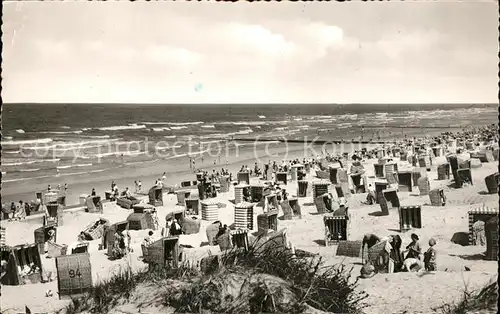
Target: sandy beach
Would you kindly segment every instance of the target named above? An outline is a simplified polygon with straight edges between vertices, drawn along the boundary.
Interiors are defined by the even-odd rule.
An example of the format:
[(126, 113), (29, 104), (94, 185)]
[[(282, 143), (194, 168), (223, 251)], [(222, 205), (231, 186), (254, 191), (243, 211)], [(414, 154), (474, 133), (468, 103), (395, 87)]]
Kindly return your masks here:
[[(450, 186), (450, 180), (437, 180), (437, 166), (446, 162), (446, 158), (441, 156), (433, 158), (431, 170), (428, 174), (431, 189), (442, 188), (447, 199), (446, 206), (440, 207), (430, 206), (429, 196), (420, 196), (416, 187), (412, 192), (397, 192), (402, 205), (418, 205), (422, 207), (422, 228), (400, 233), (398, 209), (389, 209), (389, 216), (379, 216), (380, 205), (363, 205), (367, 193), (353, 194), (348, 199), (351, 224), (348, 240), (361, 240), (364, 234), (371, 233), (384, 237), (393, 234), (400, 234), (404, 247), (409, 243), (411, 231), (417, 233), (424, 248), (431, 237), (437, 240), (437, 271), (421, 276), (416, 273), (377, 274), (374, 278), (360, 280), (359, 289), (368, 292), (366, 313), (401, 313), (410, 308), (413, 313), (431, 313), (434, 308), (460, 298), (465, 285), (471, 290), (480, 288), (497, 275), (497, 261), (487, 261), (480, 257), (486, 248), (482, 246), (462, 246), (451, 241), (456, 232), (468, 232), (468, 211), (474, 208), (485, 206), (498, 209), (498, 195), (486, 193), (485, 177), (497, 171), (497, 162), (482, 163), (481, 167), (472, 169), (473, 184), (459, 189)], [(325, 247), (323, 215), (318, 215), (310, 195), (298, 199), (302, 210), (302, 220), (278, 220), (278, 230), (287, 227), (292, 241), (296, 248), (320, 254), (328, 265), (342, 263), (354, 267), (353, 272), (358, 273), (361, 268), (361, 259), (336, 255), (337, 245)], [(68, 302), (59, 300), (56, 292), (53, 297), (44, 297), (47, 290), (57, 291), (57, 280), (48, 283), (31, 284), (16, 286), (2, 286), (2, 312), (21, 311), (27, 305), (33, 313), (52, 312), (65, 306)], [(121, 260), (110, 261), (104, 251), (97, 250), (101, 240), (90, 241), (89, 250), (94, 283), (107, 278), (122, 267), (131, 266), (135, 271), (147, 267), (142, 261), (140, 244), (148, 230), (131, 231), (133, 252)], [(102, 214), (95, 214), (78, 211), (64, 213), (64, 225), (58, 228), (57, 243), (71, 245), (76, 243), (79, 232), (86, 226), (101, 217), (108, 219), (111, 224), (125, 220), (131, 212), (118, 206), (113, 202), (106, 202)], [(6, 230), (6, 245), (33, 243), (33, 231), (40, 226), (39, 220), (29, 219), (17, 222), (1, 221)], [(202, 220), (200, 233), (192, 235), (180, 235), (180, 243), (196, 247), (191, 254), (203, 256), (220, 253), (220, 248), (200, 244), (207, 242), (205, 230), (210, 223)], [(219, 194), (215, 200), (227, 206), (219, 209), (218, 218), (223, 224), (231, 225), (234, 221), (234, 205), (229, 201), (235, 198), (232, 186), (229, 192)], [(164, 205), (157, 208), (160, 225), (165, 223), (164, 217), (170, 212), (185, 208), (177, 204), (176, 194), (163, 194)], [(379, 160), (373, 158), (362, 160), (370, 184), (375, 180), (374, 164)], [(56, 274), (55, 259), (43, 258), (43, 267), (46, 272)], [(196, 180), (194, 173), (181, 176), (170, 176), (167, 180), (173, 184), (185, 179)], [(229, 170), (235, 173), (241, 164), (254, 165), (250, 158), (229, 165)], [(409, 162), (395, 159), (400, 171), (413, 168)], [(297, 181), (287, 183), (286, 188), (292, 195), (296, 195)], [(289, 158), (300, 158), (299, 152), (289, 153)], [(262, 212), (263, 208), (255, 207), (254, 218)], [(305, 179), (314, 181), (314, 170)], [(253, 177), (250, 182), (257, 183), (260, 179)], [(352, 161), (345, 166), (349, 169)], [(459, 156), (467, 158), (466, 153)]]

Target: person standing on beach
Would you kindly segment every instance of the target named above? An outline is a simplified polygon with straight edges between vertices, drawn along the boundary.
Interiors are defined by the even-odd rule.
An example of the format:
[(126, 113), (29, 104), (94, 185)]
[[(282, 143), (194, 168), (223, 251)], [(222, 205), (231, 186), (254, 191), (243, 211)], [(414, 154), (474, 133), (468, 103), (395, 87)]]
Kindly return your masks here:
[(64, 185), (64, 190), (66, 193), (68, 189), (68, 185), (66, 182)]
[(436, 259), (436, 250), (433, 248), (436, 244), (436, 240), (432, 237), (429, 241), (429, 248), (424, 254), (424, 261), (425, 269), (428, 271), (435, 271), (437, 270)]
[(96, 196), (96, 193), (95, 188), (92, 188), (91, 196)]
[(142, 184), (141, 180), (138, 180), (138, 191), (139, 193), (142, 192)]
[(394, 273), (394, 272), (395, 260), (394, 262), (392, 251), (393, 251), (393, 247), (392, 245), (394, 241), (392, 236), (389, 236), (386, 242), (384, 250), (388, 257), (388, 273)]
[(162, 182), (164, 182), (166, 180), (167, 176), (166, 177), (166, 172), (164, 172), (162, 176)]

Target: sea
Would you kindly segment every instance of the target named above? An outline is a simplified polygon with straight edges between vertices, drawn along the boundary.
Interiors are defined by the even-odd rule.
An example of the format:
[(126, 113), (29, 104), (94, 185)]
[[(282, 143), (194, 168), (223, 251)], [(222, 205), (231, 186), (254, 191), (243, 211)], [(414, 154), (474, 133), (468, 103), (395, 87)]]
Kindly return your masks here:
[[(103, 175), (116, 173), (119, 168), (134, 169), (147, 168), (159, 163), (167, 163), (177, 167), (188, 167), (191, 162), (199, 164), (206, 158), (211, 163), (223, 163), (228, 152), (254, 149), (259, 145), (267, 145), (275, 140), (291, 139), (295, 140), (319, 138), (338, 141), (365, 141), (417, 136), (461, 129), (466, 127), (497, 123), (498, 109), (496, 104), (427, 104), (423, 105), (395, 104), (259, 104), (251, 105), (233, 104), (166, 105), (134, 104), (19, 104), (4, 104), (2, 111), (2, 145), (1, 166), (3, 191), (32, 182), (44, 183), (54, 177), (70, 177), (75, 178), (97, 174)], [(260, 139), (256, 143), (251, 139)]]

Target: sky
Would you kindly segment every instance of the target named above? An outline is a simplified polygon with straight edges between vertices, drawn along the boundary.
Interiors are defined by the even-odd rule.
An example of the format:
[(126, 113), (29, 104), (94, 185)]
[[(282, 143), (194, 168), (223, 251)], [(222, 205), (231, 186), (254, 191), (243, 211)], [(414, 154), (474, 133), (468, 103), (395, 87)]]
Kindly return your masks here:
[(4, 102), (119, 103), (457, 103), (496, 103), (498, 99), (498, 3), (493, 1), (441, 2), (296, 2), (245, 3), (182, 2), (42, 2), (35, 1), (26, 3), (3, 2), (2, 98)]

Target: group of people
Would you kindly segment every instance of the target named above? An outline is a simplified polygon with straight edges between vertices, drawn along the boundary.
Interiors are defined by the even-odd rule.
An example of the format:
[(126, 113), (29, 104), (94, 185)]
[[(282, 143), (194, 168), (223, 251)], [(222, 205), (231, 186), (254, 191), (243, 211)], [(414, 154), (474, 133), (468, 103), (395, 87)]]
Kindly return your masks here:
[(136, 180), (134, 181), (135, 189), (135, 193), (142, 193), (142, 184), (141, 180)]
[[(7, 220), (11, 221), (16, 220), (20, 220), (24, 219), (32, 213), (38, 211), (42, 202), (41, 198), (36, 200), (37, 201), (31, 200), (30, 202), (26, 202), (22, 200), (18, 202), (12, 202), (9, 204), (2, 204), (2, 214), (0, 218), (3, 220)], [(50, 184), (47, 187), (47, 192), (61, 191), (68, 192), (68, 185), (66, 182), (63, 187), (58, 183), (56, 190), (53, 190)]]
[(116, 231), (114, 235), (114, 240), (111, 258), (114, 259), (120, 259), (127, 255), (128, 253), (133, 251), (131, 247), (131, 238), (130, 234), (128, 230), (121, 231), (123, 232)]
[[(182, 228), (181, 222), (180, 222), (176, 219), (174, 217), (168, 216), (166, 218), (166, 223), (165, 227), (162, 228), (161, 232), (161, 236), (164, 237), (177, 236), (183, 234), (184, 232)], [(147, 250), (147, 248), (155, 242), (156, 238), (154, 235), (154, 231), (150, 230), (147, 235), (142, 242), (141, 245), (143, 249)]]
[[(422, 252), (422, 248), (419, 242), (419, 238), (417, 234), (411, 233), (411, 242), (406, 246), (405, 250), (401, 250), (402, 241), (399, 235), (392, 235), (385, 238), (385, 242), (383, 250), (376, 258), (375, 263), (384, 268), (389, 273), (393, 273), (397, 271), (418, 271), (421, 269), (428, 271), (437, 271), (437, 266), (436, 259), (437, 255), (434, 247), (437, 243), (435, 239), (431, 238), (428, 243), (429, 247), (426, 252)], [(372, 257), (365, 261), (361, 274), (361, 278), (367, 278), (372, 277), (375, 273), (375, 268), (372, 262)], [(372, 234), (366, 234), (363, 239), (363, 250), (368, 245), (368, 250), (376, 244), (383, 240)]]
[(229, 171), (229, 170), (222, 168), (221, 171), (216, 171), (218, 170), (213, 169), (211, 174), (207, 171), (199, 169), (198, 168), (197, 173), (202, 173), (202, 176), (201, 181), (207, 183), (205, 182), (210, 182), (213, 184), (220, 184), (222, 179), (222, 177), (229, 177), (229, 181), (232, 181), (232, 175)]
[[(60, 187), (62, 186), (59, 184), (58, 183), (56, 189), (58, 192), (62, 190), (62, 188), (63, 188), (65, 193), (66, 192), (68, 191), (68, 184), (66, 183), (65, 182), (64, 187)], [(52, 188), (50, 184), (48, 184), (47, 188), (47, 192), (52, 192)]]
[(13, 202), (9, 205), (2, 205), (2, 219), (11, 221), (14, 220), (19, 220), (23, 219), (30, 214), (38, 209), (38, 207), (34, 201), (29, 202), (31, 203), (20, 201), (17, 203)]

